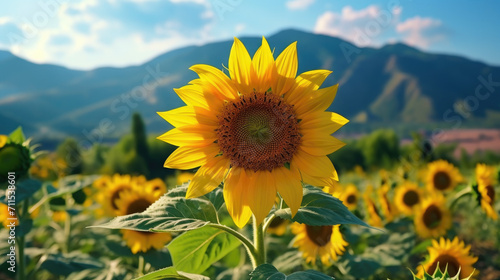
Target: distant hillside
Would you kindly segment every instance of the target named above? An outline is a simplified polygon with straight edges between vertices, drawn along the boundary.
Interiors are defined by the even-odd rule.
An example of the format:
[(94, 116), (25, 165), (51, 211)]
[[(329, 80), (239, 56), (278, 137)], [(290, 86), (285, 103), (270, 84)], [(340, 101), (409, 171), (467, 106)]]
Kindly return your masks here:
[[(5, 51), (0, 51), (0, 132), (19, 124), (26, 127), (29, 134), (47, 137), (53, 135), (71, 135), (79, 137), (98, 127), (102, 121), (113, 123), (106, 132), (107, 137), (120, 136), (128, 127), (131, 111), (138, 111), (144, 116), (150, 132), (157, 132), (168, 129), (168, 124), (159, 118), (155, 112), (173, 109), (183, 103), (171, 89), (184, 85), (196, 75), (187, 68), (194, 64), (209, 64), (222, 69), (227, 62), (232, 40), (199, 46), (193, 46), (171, 51), (141, 65), (122, 68), (100, 68), (89, 71), (77, 71), (54, 65), (35, 64), (17, 57)], [(360, 48), (347, 59), (344, 55), (342, 47), (347, 47), (349, 43), (337, 38), (294, 30), (285, 30), (267, 38), (277, 54), (294, 41), (298, 41), (299, 72), (322, 68), (332, 70), (333, 74), (325, 81), (325, 86), (341, 83), (335, 102), (330, 109), (340, 113), (354, 121), (364, 123), (388, 121), (408, 124), (442, 122), (450, 117), (448, 110), (456, 109), (469, 96), (473, 96), (479, 83), (478, 76), (492, 75), (494, 81), (500, 80), (500, 67), (495, 67), (456, 56), (426, 53), (402, 44), (387, 45), (379, 49), (369, 48)], [(491, 112), (500, 112), (500, 95), (493, 94), (469, 114), (475, 119), (486, 119)], [(159, 80), (150, 79), (146, 81), (154, 93), (146, 99), (136, 102), (131, 96), (132, 91), (137, 95), (146, 78), (156, 72), (160, 72)], [(260, 38), (240, 38), (252, 54), (260, 44)]]

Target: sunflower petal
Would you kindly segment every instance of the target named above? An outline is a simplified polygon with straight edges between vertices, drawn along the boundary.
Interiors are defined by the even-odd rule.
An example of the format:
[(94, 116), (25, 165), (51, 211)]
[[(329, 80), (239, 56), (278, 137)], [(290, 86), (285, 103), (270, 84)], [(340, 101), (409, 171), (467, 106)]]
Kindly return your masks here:
[(257, 80), (254, 84), (255, 91), (262, 92), (266, 91), (270, 88), (275, 87), (277, 80), (277, 71), (275, 61), (269, 45), (266, 39), (263, 37), (261, 46), (256, 52), (253, 57), (252, 64), (257, 76)]
[(232, 168), (228, 174), (227, 178), (224, 183), (223, 194), (227, 209), (229, 213), (236, 225), (240, 228), (244, 227), (246, 225), (252, 214), (252, 212), (247, 202), (247, 189), (248, 183), (250, 179), (243, 168)]
[(345, 145), (345, 143), (332, 136), (322, 133), (305, 133), (302, 138), (302, 142), (301, 147), (305, 152), (314, 156), (324, 156), (332, 153), (336, 151)]
[(212, 112), (200, 107), (187, 106), (183, 106), (169, 111), (163, 112), (157, 112), (161, 117), (176, 127), (180, 127), (180, 126), (200, 124), (214, 126), (218, 126), (218, 121), (216, 115)]
[(291, 165), (295, 166), (299, 169), (302, 174), (306, 173), (307, 175), (315, 177), (322, 177), (327, 178), (332, 177), (334, 169), (333, 165), (330, 160), (327, 156), (314, 156), (306, 152), (300, 147), (296, 152), (292, 160)]
[(276, 181), (276, 186), (277, 190), (280, 194), (286, 203), (291, 209), (292, 217), (296, 214), (301, 204), (303, 196), (303, 190), (302, 185), (298, 176), (291, 171), (284, 167), (273, 169), (273, 173), (275, 173)]
[(251, 72), (252, 64), (251, 58), (246, 48), (240, 40), (234, 37), (234, 42), (231, 49), (228, 64), (230, 76), (233, 81), (235, 81), (237, 87), (240, 93), (248, 93), (253, 91), (253, 87), (251, 85), (252, 80), (251, 76)]
[(215, 131), (216, 127), (212, 126), (202, 125), (189, 125), (175, 128), (156, 138), (158, 139), (176, 146), (188, 146), (199, 147), (206, 146), (214, 142), (218, 138)]
[[(322, 131), (329, 134), (333, 133), (348, 122), (350, 122), (342, 116), (336, 113), (330, 112), (313, 112), (303, 116), (301, 123), (301, 127), (309, 129), (313, 129)], [(305, 131), (303, 134), (305, 135)]]
[(312, 71), (304, 72), (297, 77), (294, 85), (286, 95), (285, 93), (285, 100), (292, 104), (297, 104), (305, 98), (308, 98), (311, 93), (319, 88), (327, 77), (333, 71), (325, 70), (314, 70)]
[(186, 198), (193, 198), (201, 196), (206, 194), (217, 188), (224, 178), (228, 170), (230, 162), (227, 158), (221, 156), (208, 160), (208, 162), (197, 171), (190, 183), (186, 194)]
[(312, 94), (308, 95), (303, 95), (301, 99), (296, 103), (295, 108), (297, 115), (302, 115), (317, 111), (321, 112), (327, 110), (332, 103), (335, 97), (338, 88), (338, 84), (333, 86), (316, 90)]
[(210, 65), (199, 64), (190, 67), (189, 69), (197, 73), (202, 81), (206, 81), (213, 88), (211, 92), (215, 95), (222, 99), (226, 99), (233, 100), (238, 97), (237, 89), (233, 85), (232, 81), (220, 70)]
[(277, 72), (278, 75), (276, 88), (275, 90), (276, 94), (280, 96), (286, 93), (294, 85), (298, 67), (297, 48), (296, 49), (297, 42), (294, 42), (287, 47), (278, 57), (276, 60)]
[(251, 171), (246, 173), (253, 179), (249, 180), (253, 183), (247, 186), (249, 190), (247, 194), (248, 203), (255, 217), (258, 224), (260, 224), (269, 213), (271, 209), (275, 202), (276, 194), (276, 183), (273, 174), (267, 171), (261, 171), (254, 173)]
[(178, 148), (169, 156), (165, 162), (164, 167), (174, 169), (180, 169), (185, 170), (195, 168), (205, 164), (211, 158), (215, 157), (219, 152), (219, 148), (216, 144), (212, 144), (205, 147), (195, 147), (183, 146)]
[(189, 84), (180, 88), (174, 89), (176, 93), (187, 105), (192, 106), (201, 107), (206, 109), (217, 110), (223, 104), (219, 98), (212, 94), (206, 94), (202, 86), (202, 83), (200, 79), (197, 79), (190, 82), (194, 84)]

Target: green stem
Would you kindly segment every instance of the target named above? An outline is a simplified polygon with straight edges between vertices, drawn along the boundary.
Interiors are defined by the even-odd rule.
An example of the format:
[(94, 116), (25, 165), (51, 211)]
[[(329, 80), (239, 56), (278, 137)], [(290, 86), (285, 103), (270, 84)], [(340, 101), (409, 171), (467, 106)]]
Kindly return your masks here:
[(256, 248), (249, 239), (237, 231), (231, 228), (224, 225), (218, 224), (213, 224), (211, 223), (207, 225), (218, 229), (219, 229), (223, 230), (237, 238), (244, 246), (250, 258), (253, 268), (256, 268), (260, 263), (257, 262), (258, 257)]
[(141, 255), (139, 255), (138, 273), (139, 276), (143, 276), (144, 274), (145, 261), (143, 256)]
[(66, 215), (64, 227), (64, 235), (66, 240), (65, 249), (66, 252), (64, 253), (68, 253), (71, 251), (70, 248), (71, 230), (71, 218), (70, 214), (66, 212)]
[(267, 232), (268, 229), (272, 222), (276, 216), (277, 215), (274, 214), (270, 215), (268, 219), (265, 222), (263, 227), (263, 231), (266, 232)]
[(467, 187), (465, 188), (459, 192), (453, 197), (452, 202), (449, 208), (451, 209), (455, 208), (454, 207), (460, 199), (467, 196), (472, 194), (472, 191), (470, 187)]
[(256, 266), (266, 263), (266, 253), (264, 241), (264, 228), (263, 223), (257, 223), (256, 220), (255, 216), (253, 216), (253, 226), (254, 244), (256, 251), (257, 258), (256, 259)]
[[(16, 244), (18, 260), (17, 265), (17, 279), (20, 280), (24, 280), (26, 275), (25, 268), (26, 270), (25, 261), (25, 256), (24, 252), (25, 242), (24, 232), (23, 231), (23, 236), (16, 236), (15, 241), (16, 239)], [(29, 215), (28, 211), (29, 205), (29, 199), (28, 197), (25, 201), (21, 202), (22, 206), (22, 212), (18, 216), (19, 222), (19, 226), (24, 217), (27, 215)]]

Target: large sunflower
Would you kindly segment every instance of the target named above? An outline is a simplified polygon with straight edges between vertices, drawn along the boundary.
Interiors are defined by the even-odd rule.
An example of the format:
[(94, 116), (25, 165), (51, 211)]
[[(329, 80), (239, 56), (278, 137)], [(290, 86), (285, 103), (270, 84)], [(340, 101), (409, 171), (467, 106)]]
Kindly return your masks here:
[(343, 254), (348, 243), (344, 240), (340, 230), (340, 225), (328, 226), (310, 226), (310, 225), (294, 223), (291, 228), (296, 237), (293, 241), (293, 246), (299, 249), (308, 263), (313, 263), (319, 255), (321, 262), (325, 265), (329, 265), (332, 260), (337, 260), (338, 256)]
[(207, 194), (224, 181), (224, 198), (229, 213), (238, 227), (244, 227), (253, 213), (258, 223), (263, 222), (273, 205), (278, 191), (295, 215), (302, 201), (302, 182), (317, 186), (332, 185), (332, 181), (339, 178), (328, 156), (345, 144), (330, 135), (349, 121), (336, 113), (325, 112), (335, 97), (337, 85), (318, 89), (331, 71), (317, 70), (306, 72), (296, 77), (298, 62), (295, 42), (287, 47), (275, 60), (267, 41), (263, 37), (261, 46), (252, 58), (241, 41), (235, 38), (229, 58), (228, 67), (229, 77), (218, 69), (208, 65), (195, 65), (190, 68), (200, 76), (184, 87), (174, 90), (187, 105), (167, 112), (160, 112), (159, 115), (176, 127), (157, 138), (180, 147), (169, 156), (164, 166), (175, 169), (191, 169), (201, 166), (191, 181), (186, 197), (192, 198)]
[(417, 184), (407, 181), (402, 184), (396, 188), (395, 193), (394, 200), (395, 204), (399, 211), (409, 216), (414, 214), (414, 210), (415, 206), (421, 202), (423, 198), (423, 191), (419, 188)]
[(494, 186), (495, 186), (497, 180), (495, 177), (496, 175), (495, 168), (484, 164), (478, 164), (475, 171), (477, 184), (477, 189), (478, 199), (480, 202), (481, 206), (488, 216), (494, 220), (498, 220), (498, 214), (494, 208), (495, 198), (496, 194)]
[[(143, 212), (162, 195), (158, 192), (156, 192), (146, 189), (144, 190), (129, 190), (121, 192), (118, 199), (115, 201), (118, 208), (117, 213), (119, 215), (126, 215)], [(152, 248), (160, 249), (173, 238), (169, 233), (156, 233), (140, 231), (126, 230), (122, 230), (124, 240), (134, 254), (140, 251), (145, 252)]]
[(470, 256), (470, 246), (465, 246), (464, 242), (455, 237), (452, 241), (441, 237), (439, 241), (435, 240), (432, 240), (432, 247), (428, 247), (429, 257), (422, 265), (418, 267), (418, 276), (423, 277), (425, 271), (432, 275), (436, 269), (439, 262), (439, 269), (443, 272), (447, 266), (448, 274), (452, 277), (456, 276), (460, 269), (460, 279), (464, 279), (470, 276), (472, 273), (477, 274), (477, 269), (474, 273), (474, 268), (471, 266), (477, 261), (477, 257)]
[(426, 176), (426, 180), (427, 186), (429, 190), (445, 191), (454, 189), (457, 184), (463, 181), (463, 177), (461, 175), (459, 171), (455, 166), (448, 162), (444, 160), (439, 160), (433, 162), (429, 164)]
[(446, 202), (444, 197), (441, 193), (435, 192), (427, 196), (416, 208), (415, 212), (416, 212), (414, 220), (416, 233), (423, 238), (427, 238), (432, 237), (436, 238), (445, 234), (452, 224), (452, 219), (450, 211), (446, 207)]

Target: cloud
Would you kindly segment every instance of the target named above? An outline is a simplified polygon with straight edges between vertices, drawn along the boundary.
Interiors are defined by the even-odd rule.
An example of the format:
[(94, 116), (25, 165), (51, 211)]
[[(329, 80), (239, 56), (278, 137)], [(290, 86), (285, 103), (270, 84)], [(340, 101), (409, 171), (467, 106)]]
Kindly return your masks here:
[(356, 10), (349, 6), (345, 6), (340, 13), (327, 11), (318, 17), (313, 32), (342, 38), (354, 43), (359, 46), (376, 45), (380, 44), (379, 37), (383, 34), (391, 30), (391, 29), (399, 19), (401, 12), (401, 8), (397, 7), (382, 9), (374, 5), (370, 5), (364, 9)]
[(293, 0), (286, 2), (287, 9), (294, 10), (302, 10), (307, 8), (315, 2), (315, 0)]
[(19, 40), (19, 38), (23, 39), (22, 36), (23, 33), (21, 29), (8, 17), (0, 17), (0, 34), (4, 34), (0, 38), (0, 45), (5, 45), (7, 46), (13, 44), (14, 42)]
[(49, 44), (54, 45), (70, 45), (73, 41), (70, 36), (64, 35), (55, 35), (50, 38)]
[(237, 24), (234, 29), (236, 33), (241, 33), (245, 28), (246, 30), (246, 25), (242, 23), (238, 24)]
[(403, 41), (408, 44), (414, 46), (425, 48), (432, 44), (446, 39), (447, 35), (445, 31), (441, 21), (435, 19), (429, 18), (424, 18), (417, 16), (408, 19), (405, 21), (397, 24), (396, 30), (399, 34), (403, 36)]

